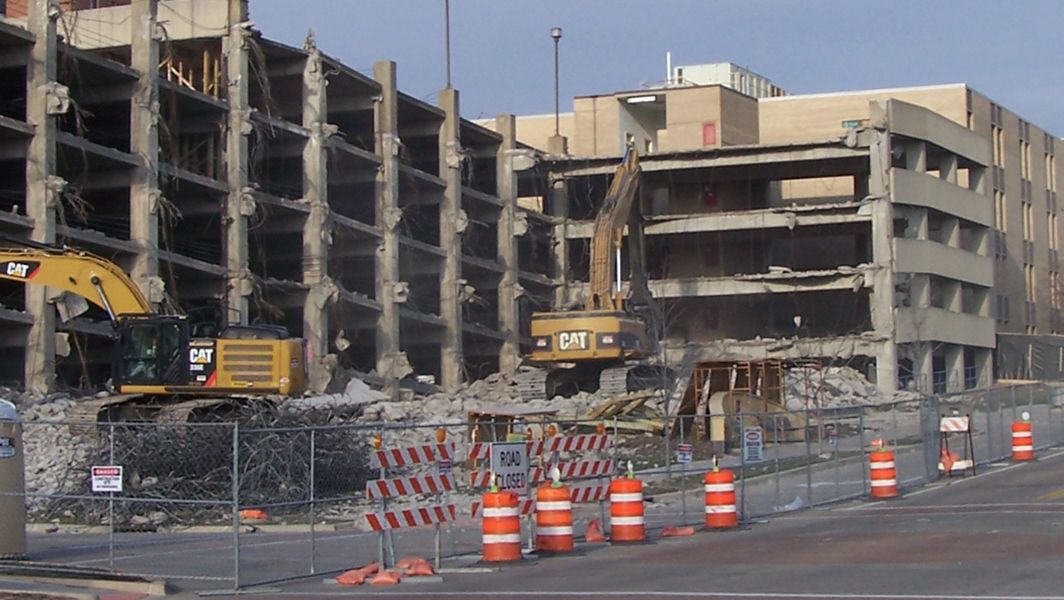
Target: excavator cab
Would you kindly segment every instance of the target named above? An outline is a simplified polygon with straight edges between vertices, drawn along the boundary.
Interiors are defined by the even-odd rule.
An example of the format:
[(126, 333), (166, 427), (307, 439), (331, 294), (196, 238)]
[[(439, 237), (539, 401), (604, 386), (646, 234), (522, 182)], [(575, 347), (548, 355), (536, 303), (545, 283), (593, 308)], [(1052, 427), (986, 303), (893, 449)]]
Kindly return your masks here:
[(176, 316), (123, 316), (118, 319), (116, 354), (112, 376), (114, 383), (120, 389), (130, 386), (164, 386), (187, 385), (189, 381), (188, 351), (189, 343), (189, 325), (187, 319)]

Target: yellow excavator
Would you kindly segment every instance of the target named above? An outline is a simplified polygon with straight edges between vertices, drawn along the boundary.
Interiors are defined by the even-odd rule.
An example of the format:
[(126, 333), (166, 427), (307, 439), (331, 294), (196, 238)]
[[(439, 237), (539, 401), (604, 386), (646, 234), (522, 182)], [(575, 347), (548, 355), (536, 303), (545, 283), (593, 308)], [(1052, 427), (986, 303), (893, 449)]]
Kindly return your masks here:
[[(517, 376), (518, 389), (525, 400), (549, 398), (559, 395), (571, 395), (578, 391), (598, 391), (608, 394), (618, 394), (644, 387), (648, 377), (656, 380), (660, 375), (658, 370), (642, 362), (656, 351), (656, 341), (648, 332), (651, 298), (647, 287), (643, 256), (642, 228), (637, 199), (641, 177), (637, 150), (629, 146), (613, 177), (605, 198), (596, 215), (590, 247), (589, 290), (582, 310), (562, 310), (532, 313), (530, 327), (532, 349), (525, 359), (533, 368), (522, 369)], [(630, 277), (627, 296), (621, 290), (621, 251), (626, 223), (628, 227)]]
[(157, 314), (134, 282), (114, 263), (93, 254), (69, 248), (31, 248), (0, 248), (0, 279), (53, 287), (82, 297), (104, 310), (115, 326), (115, 350), (112, 362), (112, 385), (118, 394), (77, 404), (70, 420), (143, 420), (182, 421), (238, 404), (240, 399), (276, 395), (299, 395), (306, 387), (302, 339), (289, 337), (286, 328), (276, 326), (240, 325), (226, 327), (219, 337), (193, 337), (187, 316)]

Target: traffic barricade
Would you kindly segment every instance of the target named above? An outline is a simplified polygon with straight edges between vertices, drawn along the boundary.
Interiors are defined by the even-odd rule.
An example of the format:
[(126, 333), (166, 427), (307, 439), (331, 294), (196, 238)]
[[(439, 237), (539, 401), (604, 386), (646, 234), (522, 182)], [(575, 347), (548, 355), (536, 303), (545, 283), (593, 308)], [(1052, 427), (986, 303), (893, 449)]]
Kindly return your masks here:
[[(528, 479), (531, 485), (547, 481), (551, 470), (556, 469), (561, 480), (565, 482), (570, 495), (569, 500), (571, 504), (603, 502), (608, 498), (609, 484), (604, 480), (614, 471), (616, 463), (613, 459), (586, 455), (607, 450), (612, 444), (611, 438), (603, 433), (563, 436), (550, 435), (542, 440), (525, 440), (525, 446), (529, 461), (536, 460), (539, 464), (529, 468)], [(493, 474), (488, 467), (470, 473), (470, 484), (477, 489), (491, 486)], [(490, 458), (492, 442), (478, 442), (471, 445), (468, 458), (473, 461), (483, 461)], [(518, 506), (519, 515), (530, 517), (535, 514), (535, 500), (522, 498)], [(475, 500), (471, 507), (471, 513), (475, 518), (481, 509), (480, 502)], [(577, 454), (586, 454), (582, 458)]]
[[(964, 474), (969, 470), (975, 475), (974, 445), (972, 438), (972, 425), (970, 415), (960, 416), (955, 414), (951, 416), (943, 415), (940, 419), (940, 447), (938, 469), (941, 474), (945, 474), (951, 477), (955, 474)], [(963, 455), (950, 449), (950, 440), (958, 436), (962, 438)]]
[(609, 483), (610, 515), (610, 543), (619, 543), (642, 542), (646, 540), (643, 488), (642, 481), (635, 478), (630, 462), (626, 477), (615, 479)]
[(736, 527), (738, 523), (734, 474), (730, 469), (720, 469), (714, 465), (713, 470), (706, 473), (704, 477), (705, 509), (705, 527), (713, 529), (729, 528)]
[(485, 562), (504, 562), (521, 560), (521, 544), (519, 499), (517, 495), (511, 492), (498, 490), (493, 486), (482, 497), (483, 510), (482, 529), (482, 557)]
[(869, 456), (870, 497), (877, 499), (889, 499), (898, 497), (898, 491), (896, 465), (894, 452), (886, 448), (882, 440), (873, 440), (873, 449)]
[[(444, 497), (456, 488), (454, 477), (449, 471), (455, 452), (454, 444), (445, 442), (446, 434), (441, 430), (436, 432), (437, 443), (381, 450), (381, 435), (374, 436), (374, 451), (371, 455), (371, 466), (380, 470), (380, 478), (366, 482), (367, 499), (379, 501), (379, 511), (365, 513), (364, 517), (371, 530), (379, 533), (379, 556), (381, 567), (386, 568), (389, 564), (385, 545), (391, 546), (390, 534), (391, 530), (433, 525), (435, 532), (434, 554), (436, 567), (440, 565), (440, 525), (455, 520), (457, 516), (456, 504), (442, 501)], [(420, 496), (433, 495), (435, 504), (410, 508), (390, 510), (388, 506), (390, 499)], [(434, 465), (436, 473), (408, 474), (388, 477), (389, 471), (414, 468), (423, 468)], [(395, 562), (394, 549), (391, 549), (391, 563)]]
[(1013, 461), (1026, 461), (1033, 460), (1035, 456), (1034, 453), (1032, 425), (1029, 418), (1029, 413), (1024, 413), (1023, 419), (1014, 421), (1011, 426), (1011, 456)]

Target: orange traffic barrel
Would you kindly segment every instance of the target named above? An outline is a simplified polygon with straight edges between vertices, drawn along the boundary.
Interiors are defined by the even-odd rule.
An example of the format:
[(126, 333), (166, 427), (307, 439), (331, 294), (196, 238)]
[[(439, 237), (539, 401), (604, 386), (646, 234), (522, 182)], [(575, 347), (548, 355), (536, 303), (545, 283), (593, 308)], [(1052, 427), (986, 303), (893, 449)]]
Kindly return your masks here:
[(896, 498), (898, 494), (896, 469), (894, 451), (881, 449), (873, 451), (869, 454), (870, 497), (880, 499)]
[(611, 542), (641, 542), (646, 540), (645, 530), (643, 494), (643, 485), (641, 481), (633, 478), (626, 478), (612, 480), (608, 489), (610, 504), (610, 536)]
[(550, 552), (570, 552), (574, 549), (572, 507), (569, 488), (560, 484), (556, 486), (550, 483), (544, 483), (537, 489), (535, 521), (536, 527), (536, 545), (538, 550)]
[(1011, 440), (1012, 460), (1017, 461), (1025, 461), (1034, 459), (1034, 454), (1032, 430), (1032, 424), (1028, 421), (1014, 421), (1011, 426)]
[(518, 496), (512, 492), (502, 491), (490, 491), (485, 493), (482, 500), (483, 512), (482, 526), (483, 560), (488, 563), (521, 560), (521, 543)]
[(733, 471), (726, 469), (707, 472), (704, 477), (705, 507), (705, 527), (710, 528), (729, 528), (738, 526), (735, 488)]

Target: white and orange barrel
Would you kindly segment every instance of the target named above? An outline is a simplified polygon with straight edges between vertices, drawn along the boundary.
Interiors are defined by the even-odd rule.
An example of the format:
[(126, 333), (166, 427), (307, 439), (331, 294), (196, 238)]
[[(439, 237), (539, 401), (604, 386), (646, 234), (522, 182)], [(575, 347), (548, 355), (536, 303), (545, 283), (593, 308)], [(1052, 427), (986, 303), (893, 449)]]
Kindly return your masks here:
[(1034, 459), (1034, 453), (1032, 429), (1032, 423), (1028, 420), (1019, 420), (1013, 422), (1011, 426), (1011, 442), (1012, 460), (1017, 461), (1026, 461)]
[(643, 494), (643, 485), (641, 481), (630, 477), (611, 480), (608, 490), (610, 503), (610, 542), (644, 542), (646, 537), (645, 530)]
[(894, 452), (886, 449), (881, 446), (869, 454), (870, 497), (878, 499), (886, 499), (898, 497), (896, 466)]
[(535, 521), (536, 527), (536, 545), (538, 550), (549, 552), (570, 552), (574, 549), (572, 506), (569, 487), (559, 484), (544, 483), (537, 489)]
[(521, 559), (521, 543), (518, 496), (512, 492), (502, 491), (489, 491), (483, 495), (482, 522), (483, 561), (488, 562), (497, 562), (516, 561)]
[(705, 473), (704, 480), (705, 504), (705, 527), (710, 528), (729, 528), (736, 527), (738, 523), (736, 508), (736, 497), (733, 471), (726, 469), (715, 470)]

